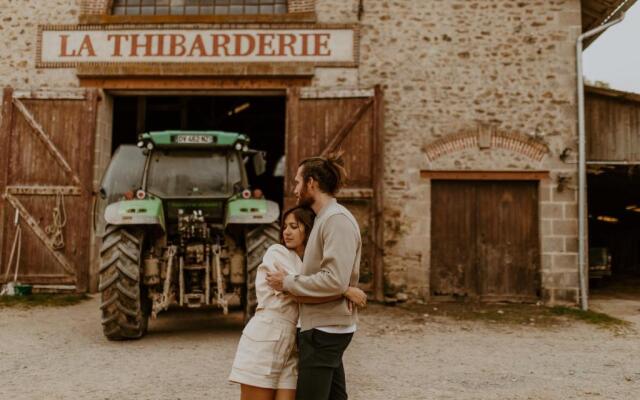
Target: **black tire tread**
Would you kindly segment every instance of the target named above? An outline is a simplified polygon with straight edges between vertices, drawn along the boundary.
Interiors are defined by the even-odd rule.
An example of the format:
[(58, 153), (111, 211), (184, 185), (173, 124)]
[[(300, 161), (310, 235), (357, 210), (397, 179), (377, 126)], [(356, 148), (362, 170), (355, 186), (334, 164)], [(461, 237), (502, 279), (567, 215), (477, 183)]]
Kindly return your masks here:
[(101, 294), (101, 305), (103, 332), (106, 337), (111, 340), (139, 339), (146, 333), (148, 316), (143, 312), (140, 284), (141, 239), (125, 229), (117, 226), (107, 226), (100, 251), (99, 284), (99, 290)]

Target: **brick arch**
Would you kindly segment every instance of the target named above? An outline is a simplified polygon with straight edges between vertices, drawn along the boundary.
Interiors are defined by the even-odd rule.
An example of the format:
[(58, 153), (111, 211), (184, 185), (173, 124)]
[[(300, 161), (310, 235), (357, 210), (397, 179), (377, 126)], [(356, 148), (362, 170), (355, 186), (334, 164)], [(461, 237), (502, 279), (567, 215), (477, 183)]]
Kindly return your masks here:
[[(114, 0), (82, 0), (81, 5), (81, 13), (84, 15), (96, 15), (111, 14), (110, 10)], [(289, 13), (300, 13), (315, 12), (315, 4), (316, 0), (288, 0), (287, 4)]]
[(423, 151), (426, 155), (429, 161), (433, 161), (445, 155), (471, 148), (477, 148), (484, 149), (497, 148), (509, 150), (523, 155), (533, 160), (540, 162), (549, 151), (548, 146), (542, 141), (517, 132), (506, 132), (495, 130), (486, 131), (479, 129), (476, 131), (465, 131), (450, 135), (432, 142), (423, 147)]

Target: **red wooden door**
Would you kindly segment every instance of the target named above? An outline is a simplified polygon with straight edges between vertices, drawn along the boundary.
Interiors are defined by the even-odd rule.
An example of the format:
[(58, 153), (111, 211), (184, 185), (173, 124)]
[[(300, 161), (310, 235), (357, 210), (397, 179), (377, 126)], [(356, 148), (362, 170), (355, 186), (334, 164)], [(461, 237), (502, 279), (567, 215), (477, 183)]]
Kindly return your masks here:
[(382, 147), (380, 132), (382, 124), (382, 94), (379, 88), (362, 90), (330, 90), (298, 89), (289, 90), (287, 100), (286, 163), (285, 180), (285, 209), (295, 204), (293, 193), (295, 175), (300, 161), (308, 157), (326, 154), (339, 149), (344, 151), (345, 166), (349, 175), (347, 187), (341, 191), (338, 197), (339, 201), (350, 209), (359, 222), (363, 238), (363, 253), (361, 265), (361, 282), (365, 289), (374, 290), (377, 298), (382, 299), (383, 286), (381, 246), (382, 240)]
[(82, 291), (87, 290), (90, 252), (92, 181), (96, 111), (98, 95), (96, 91), (70, 92), (15, 92), (8, 87), (3, 93), (2, 122), (0, 130), (0, 194), (0, 279), (4, 280), (9, 256), (15, 235), (14, 217), (17, 211), (22, 232), (22, 245), (18, 281), (25, 283), (48, 285), (68, 285)]

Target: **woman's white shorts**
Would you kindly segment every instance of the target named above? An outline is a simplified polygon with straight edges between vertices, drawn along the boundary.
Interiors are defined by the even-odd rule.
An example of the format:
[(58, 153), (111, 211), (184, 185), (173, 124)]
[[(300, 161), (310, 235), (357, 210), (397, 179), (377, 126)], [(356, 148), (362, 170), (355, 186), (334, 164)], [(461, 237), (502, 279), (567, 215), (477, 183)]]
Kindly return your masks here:
[(298, 356), (296, 344), (296, 326), (294, 322), (279, 317), (277, 313), (265, 310), (259, 310), (244, 329), (239, 343), (229, 379), (233, 382), (264, 388), (277, 389), (296, 389), (297, 373)]

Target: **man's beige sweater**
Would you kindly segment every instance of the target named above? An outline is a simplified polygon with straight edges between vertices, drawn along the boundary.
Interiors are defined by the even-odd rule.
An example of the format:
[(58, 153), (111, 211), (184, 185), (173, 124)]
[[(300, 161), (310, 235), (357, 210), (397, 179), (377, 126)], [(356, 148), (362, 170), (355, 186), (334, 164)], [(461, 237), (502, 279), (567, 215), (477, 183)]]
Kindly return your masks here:
[[(286, 291), (298, 296), (325, 297), (344, 293), (349, 286), (357, 286), (359, 278), (359, 270), (361, 254), (361, 239), (360, 232), (357, 222), (351, 213), (334, 199), (318, 213), (305, 250), (301, 275), (286, 275), (283, 285)], [(317, 327), (334, 326), (349, 326), (357, 323), (357, 310), (349, 311), (345, 298), (335, 301), (319, 304), (300, 304), (300, 319), (302, 332)]]

